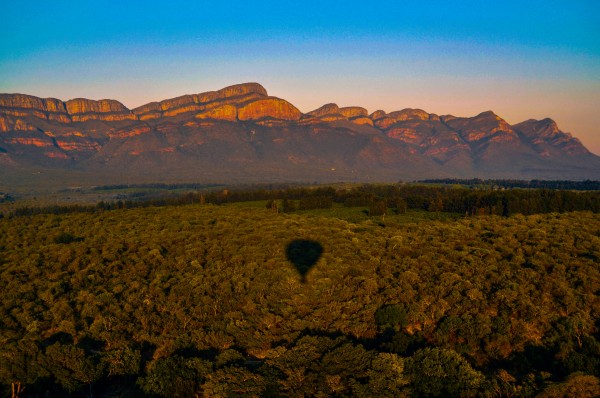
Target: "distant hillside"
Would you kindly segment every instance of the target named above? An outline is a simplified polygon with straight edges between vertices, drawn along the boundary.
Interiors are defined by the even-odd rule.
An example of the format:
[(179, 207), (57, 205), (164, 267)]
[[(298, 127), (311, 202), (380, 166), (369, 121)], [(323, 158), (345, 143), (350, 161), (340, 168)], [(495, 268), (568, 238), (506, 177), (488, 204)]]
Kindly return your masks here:
[(183, 96), (149, 104), (130, 110), (116, 100), (73, 99), (65, 102), (53, 98), (44, 99), (22, 94), (0, 94), (0, 188), (15, 183), (51, 183), (55, 180), (62, 184), (127, 183), (172, 181), (229, 182), (284, 181), (394, 181), (402, 179), (446, 178), (594, 179), (600, 177), (600, 157), (589, 152), (577, 138), (561, 131), (552, 119), (526, 121), (512, 126), (490, 110), (470, 118), (431, 114), (419, 109), (406, 109), (389, 113), (379, 110), (371, 113), (359, 106), (341, 108), (332, 103), (304, 114), (286, 100), (269, 96), (266, 90), (256, 82), (227, 87), (217, 91)]

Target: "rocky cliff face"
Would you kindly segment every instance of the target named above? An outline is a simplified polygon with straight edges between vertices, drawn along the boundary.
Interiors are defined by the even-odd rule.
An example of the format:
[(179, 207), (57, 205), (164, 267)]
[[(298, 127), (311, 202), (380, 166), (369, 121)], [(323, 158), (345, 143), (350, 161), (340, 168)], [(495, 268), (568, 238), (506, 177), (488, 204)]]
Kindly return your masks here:
[[(245, 83), (231, 86), (215, 91), (198, 94), (186, 95), (172, 99), (164, 100), (160, 102), (155, 102), (133, 109), (133, 113), (137, 115), (142, 120), (154, 119), (166, 116), (173, 116), (184, 113), (193, 112), (203, 112), (226, 105), (240, 104), (249, 100), (267, 97), (267, 91), (259, 83)], [(230, 120), (230, 111), (226, 116), (226, 120)], [(218, 112), (214, 113), (218, 118)]]
[(567, 153), (572, 156), (588, 156), (590, 153), (577, 138), (574, 137), (569, 133), (562, 132), (554, 120), (548, 118), (541, 120), (536, 120), (532, 119), (519, 123), (514, 126), (515, 130), (533, 145), (534, 149), (543, 156), (547, 157), (561, 153)]
[(128, 109), (118, 101), (105, 99), (97, 101), (79, 98), (70, 100), (65, 103), (65, 106), (73, 122), (84, 122), (90, 120), (121, 121), (122, 120), (137, 120), (137, 117)]
[(353, 107), (348, 107), (340, 108), (339, 111), (343, 116), (350, 119), (358, 117), (367, 117), (368, 113), (366, 109), (361, 107), (355, 106), (351, 106)]
[(283, 99), (272, 97), (258, 83), (246, 83), (198, 94), (191, 94), (148, 104), (131, 110), (116, 100), (73, 99), (65, 102), (52, 98), (44, 99), (22, 94), (0, 94), (0, 163), (5, 167), (50, 166), (104, 172), (128, 170), (132, 173), (147, 173), (151, 170), (159, 176), (183, 169), (193, 177), (196, 170), (212, 170), (214, 178), (227, 177), (245, 171), (258, 170), (281, 179), (295, 179), (332, 180), (417, 178), (447, 176), (469, 177), (552, 178), (596, 178), (600, 173), (600, 158), (592, 154), (574, 137), (561, 131), (552, 119), (530, 120), (512, 126), (490, 110), (470, 118), (434, 115), (420, 109), (405, 109), (387, 113), (381, 109), (371, 113), (359, 106), (343, 107), (330, 103), (305, 114)]
[(233, 122), (237, 120), (238, 111), (236, 105), (226, 104), (219, 104), (219, 105), (206, 111), (202, 111), (195, 115), (195, 118), (200, 119), (209, 119), (229, 121)]
[(416, 119), (419, 120), (429, 120), (429, 114), (421, 109), (411, 109), (410, 108), (399, 111), (392, 112), (387, 115), (397, 121), (412, 120)]
[(306, 115), (313, 118), (313, 121), (327, 122), (331, 122), (339, 120), (345, 120), (346, 118), (341, 112), (337, 104), (332, 103), (328, 103), (315, 110), (308, 112)]
[(43, 99), (29, 95), (17, 94), (0, 94), (0, 107), (5, 108), (28, 109), (33, 109), (44, 112), (66, 113), (65, 105), (62, 101), (52, 98)]
[(62, 122), (69, 122), (70, 118), (66, 109), (65, 105), (62, 101), (52, 98), (43, 99), (27, 95), (19, 94), (0, 94), (0, 114), (20, 117), (33, 116), (37, 118), (49, 120), (54, 120)]
[(491, 139), (496, 142), (514, 140), (518, 138), (512, 127), (505, 121), (491, 111), (487, 111), (471, 118), (460, 118), (444, 119), (445, 124), (454, 130), (459, 132), (461, 138), (468, 142), (475, 142), (487, 139)]
[(251, 101), (242, 105), (238, 109), (238, 119), (241, 121), (254, 120), (258, 120), (266, 118), (270, 118), (291, 121), (300, 119), (302, 114), (299, 110), (287, 101), (273, 97)]

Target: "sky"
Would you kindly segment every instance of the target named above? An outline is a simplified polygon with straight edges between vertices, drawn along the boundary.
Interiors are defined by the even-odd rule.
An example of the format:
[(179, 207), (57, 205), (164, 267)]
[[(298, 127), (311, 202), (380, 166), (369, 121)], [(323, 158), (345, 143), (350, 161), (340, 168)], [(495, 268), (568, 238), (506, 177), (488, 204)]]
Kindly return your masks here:
[(310, 1), (298, 2), (234, 1), (64, 1), (0, 1), (0, 93), (20, 93), (66, 100), (73, 98), (115, 99), (132, 108), (154, 101), (213, 90), (243, 82), (260, 82), (271, 95), (287, 99), (305, 113), (331, 101), (341, 106), (363, 106), (371, 112), (380, 109), (389, 112), (406, 108), (420, 108), (439, 115), (473, 116), (490, 109), (512, 124), (528, 119), (553, 118), (562, 130), (573, 133), (595, 154), (600, 154), (600, 1), (525, 1)]

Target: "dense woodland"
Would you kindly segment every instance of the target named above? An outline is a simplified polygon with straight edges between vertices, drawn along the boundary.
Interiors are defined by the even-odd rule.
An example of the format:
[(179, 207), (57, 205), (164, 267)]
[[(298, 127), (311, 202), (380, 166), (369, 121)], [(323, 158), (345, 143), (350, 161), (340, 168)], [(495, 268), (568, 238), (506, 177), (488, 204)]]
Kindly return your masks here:
[[(238, 396), (384, 396), (591, 397), (600, 395), (600, 297), (600, 221), (597, 192), (534, 190), (473, 190), (447, 187), (367, 186), (344, 190), (328, 188), (196, 193), (154, 204), (189, 204), (157, 207), (148, 202), (107, 203), (64, 214), (14, 214), (0, 220), (0, 380), (3, 396), (219, 397)], [(301, 241), (320, 247), (314, 262), (301, 269), (290, 251)]]
[(584, 180), (580, 181), (566, 180), (526, 180), (504, 179), (500, 180), (496, 179), (491, 180), (477, 179), (430, 179), (420, 181), (426, 183), (439, 184), (462, 185), (474, 187), (491, 187), (514, 188), (528, 188), (574, 190), (582, 190), (586, 191), (593, 190), (600, 190), (600, 181), (596, 180)]

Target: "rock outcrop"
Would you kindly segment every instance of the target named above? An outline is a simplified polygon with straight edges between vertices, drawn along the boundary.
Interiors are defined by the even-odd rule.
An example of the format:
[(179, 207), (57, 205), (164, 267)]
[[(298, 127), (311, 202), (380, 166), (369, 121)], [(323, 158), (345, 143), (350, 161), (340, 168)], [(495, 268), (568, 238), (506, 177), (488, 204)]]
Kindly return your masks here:
[[(241, 104), (250, 100), (267, 97), (267, 92), (264, 87), (257, 83), (245, 83), (226, 87), (220, 90), (190, 95), (186, 95), (158, 102), (153, 102), (133, 109), (133, 113), (137, 115), (141, 120), (146, 120), (178, 115), (183, 113), (192, 112), (205, 112), (210, 109), (221, 107), (225, 105)], [(229, 113), (228, 115), (225, 120), (229, 120)]]
[(28, 123), (21, 118), (8, 115), (4, 116), (0, 116), (0, 132), (15, 131), (34, 131), (38, 130), (36, 127)]
[(195, 115), (195, 118), (200, 119), (206, 119), (223, 120), (233, 122), (237, 120), (237, 107), (233, 105), (229, 104), (223, 104), (203, 112), (201, 112)]
[(80, 98), (73, 99), (66, 102), (66, 108), (69, 114), (73, 115), (91, 113), (108, 113), (129, 112), (129, 109), (119, 102), (114, 100), (101, 100), (97, 101)]
[[(226, 87), (215, 92), (216, 98), (222, 99), (250, 94), (258, 94), (266, 97), (268, 94), (265, 88), (261, 85), (257, 83), (244, 83)], [(209, 97), (211, 94), (204, 94), (204, 96)]]
[(421, 109), (414, 109), (409, 108), (398, 111), (391, 112), (387, 115), (389, 116), (397, 121), (411, 120), (415, 119), (424, 120), (429, 120), (429, 114)]
[(51, 98), (44, 99), (28, 95), (20, 94), (0, 94), (0, 107), (5, 108), (10, 108), (33, 109), (45, 112), (67, 113), (63, 102), (57, 99)]
[(298, 109), (290, 103), (282, 99), (274, 97), (268, 97), (268, 98), (252, 101), (243, 105), (238, 108), (238, 119), (242, 121), (251, 120), (257, 120), (269, 118), (292, 121), (299, 120), (302, 115)]
[(307, 115), (317, 117), (321, 117), (333, 115), (341, 115), (340, 109), (337, 104), (333, 103), (328, 103), (315, 110), (308, 112)]
[(21, 116), (32, 116), (43, 119), (57, 121), (65, 123), (74, 122), (84, 122), (88, 120), (104, 120), (108, 121), (125, 120), (137, 120), (137, 117), (122, 104), (114, 100), (103, 100), (97, 101), (79, 98), (70, 100), (65, 103), (59, 100), (52, 98), (44, 99), (22, 94), (2, 94), (0, 97), (0, 111), (6, 115)]
[(511, 125), (491, 111), (487, 111), (471, 118), (461, 118), (445, 119), (444, 122), (450, 127), (456, 131), (458, 131), (463, 139), (468, 142), (480, 141), (484, 139), (492, 139), (496, 141), (508, 141), (517, 139), (517, 135)]
[(353, 123), (360, 125), (368, 125), (372, 126), (374, 125), (372, 120), (369, 117), (365, 116), (357, 116), (359, 117), (354, 117), (350, 119)]
[(395, 119), (387, 115), (381, 117), (374, 121), (374, 125), (381, 130), (385, 130), (397, 122)]
[(64, 103), (58, 99), (50, 98), (44, 99), (28, 95), (20, 94), (0, 94), (0, 113), (19, 117), (32, 116), (43, 119), (60, 121), (65, 123), (71, 120), (68, 114)]
[(537, 152), (545, 156), (551, 156), (555, 151), (565, 152), (572, 156), (583, 155), (588, 155), (589, 151), (585, 148), (579, 140), (568, 133), (562, 132), (554, 120), (548, 118), (541, 120), (537, 120), (531, 119), (512, 126), (518, 132), (531, 142)]
[(385, 111), (381, 110), (377, 110), (370, 115), (368, 116), (374, 121), (375, 121), (386, 116), (387, 115)]
[(355, 106), (351, 107), (345, 107), (341, 108), (336, 104), (330, 103), (324, 105), (319, 108), (307, 113), (307, 115), (317, 118), (320, 122), (330, 122), (340, 120), (350, 120), (359, 125), (367, 124), (373, 126), (373, 121), (369, 118), (367, 110), (364, 108)]
[(349, 119), (357, 117), (367, 117), (368, 113), (366, 109), (361, 107), (355, 106), (351, 107), (347, 107), (339, 108), (339, 113), (340, 113), (345, 117)]
[(137, 118), (131, 111), (118, 101), (105, 99), (97, 101), (80, 98), (70, 100), (65, 103), (66, 108), (73, 122), (84, 122), (90, 120), (118, 121), (125, 120), (137, 120)]

